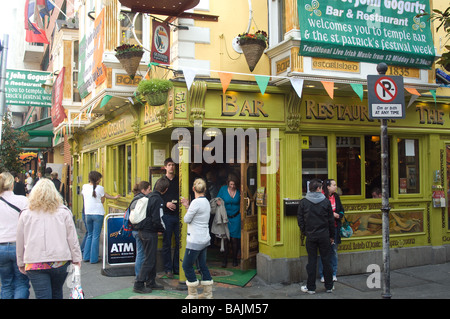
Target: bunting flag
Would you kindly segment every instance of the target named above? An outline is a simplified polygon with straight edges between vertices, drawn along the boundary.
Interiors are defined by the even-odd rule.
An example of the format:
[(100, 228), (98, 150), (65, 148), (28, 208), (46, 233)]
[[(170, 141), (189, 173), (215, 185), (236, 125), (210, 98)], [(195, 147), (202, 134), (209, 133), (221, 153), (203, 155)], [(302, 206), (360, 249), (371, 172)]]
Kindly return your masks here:
[(100, 108), (103, 108), (110, 100), (113, 96), (109, 95), (105, 95), (102, 99), (100, 106)]
[(351, 86), (355, 93), (359, 96), (361, 101), (363, 101), (363, 93), (364, 93), (363, 89), (363, 85), (361, 84), (350, 83)]
[(291, 84), (300, 99), (302, 96), (302, 92), (304, 80), (302, 79), (292, 77), (291, 76), (290, 81)]
[(416, 90), (418, 89), (413, 88), (409, 88), (405, 87), (405, 91), (406, 89), (410, 94), (418, 96), (422, 95)]
[(408, 104), (407, 107), (408, 108), (410, 107), (413, 102), (414, 104), (414, 101), (420, 96), (418, 95), (412, 94)]
[(264, 95), (266, 89), (269, 81), (270, 80), (270, 76), (260, 75), (254, 75), (256, 81), (258, 85), (262, 95)]
[(223, 91), (224, 95), (231, 81), (233, 75), (232, 73), (218, 72), (219, 77), (222, 85)]
[(436, 104), (436, 90), (430, 90), (430, 92), (434, 99), (434, 100)]
[(36, 0), (26, 0), (25, 7), (25, 26), (26, 34), (25, 41), (33, 43), (41, 43), (50, 44), (43, 29), (43, 24)]
[(334, 97), (334, 82), (330, 82), (322, 81), (321, 82), (323, 85), (328, 94), (331, 98), (332, 100)]
[(190, 68), (182, 67), (182, 69), (185, 79), (188, 90), (189, 91), (192, 84), (196, 75), (196, 71), (195, 70)]

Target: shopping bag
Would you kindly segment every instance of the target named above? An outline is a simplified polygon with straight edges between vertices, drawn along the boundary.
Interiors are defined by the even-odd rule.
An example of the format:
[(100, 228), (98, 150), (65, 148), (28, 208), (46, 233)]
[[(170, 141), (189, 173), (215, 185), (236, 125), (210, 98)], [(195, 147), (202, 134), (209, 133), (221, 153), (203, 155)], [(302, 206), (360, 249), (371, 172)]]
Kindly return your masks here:
[(350, 221), (349, 223), (345, 217), (344, 218), (344, 222), (341, 227), (340, 231), (341, 237), (348, 238), (352, 236), (353, 234), (353, 229), (351, 228)]
[(69, 288), (71, 288), (70, 299), (84, 299), (84, 293), (81, 284), (81, 278), (80, 267), (76, 265), (71, 265), (72, 274), (69, 274), (69, 277), (66, 283)]

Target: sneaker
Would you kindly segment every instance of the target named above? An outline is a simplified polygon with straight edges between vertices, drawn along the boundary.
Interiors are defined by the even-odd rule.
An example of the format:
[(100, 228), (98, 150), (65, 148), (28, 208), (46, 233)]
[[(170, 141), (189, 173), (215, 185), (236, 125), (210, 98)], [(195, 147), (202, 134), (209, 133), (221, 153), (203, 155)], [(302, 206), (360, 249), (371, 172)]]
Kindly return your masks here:
[(326, 292), (328, 293), (332, 293), (335, 288), (333, 285), (332, 289), (327, 289)]
[(333, 281), (336, 282), (337, 282), (337, 278), (336, 275), (333, 275)]
[(320, 280), (321, 283), (324, 283), (324, 277), (321, 277)]
[(305, 286), (301, 286), (301, 291), (309, 294), (315, 294), (315, 291), (309, 290), (308, 289), (306, 285)]

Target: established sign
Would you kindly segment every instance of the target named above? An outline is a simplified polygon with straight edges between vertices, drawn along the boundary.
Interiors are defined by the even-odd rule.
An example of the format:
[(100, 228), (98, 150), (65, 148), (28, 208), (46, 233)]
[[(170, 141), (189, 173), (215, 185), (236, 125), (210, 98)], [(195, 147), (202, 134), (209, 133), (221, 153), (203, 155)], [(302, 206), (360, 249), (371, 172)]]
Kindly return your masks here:
[(399, 76), (371, 75), (367, 76), (368, 90), (369, 116), (372, 119), (400, 119), (405, 117), (404, 88), (403, 81), (403, 77)]

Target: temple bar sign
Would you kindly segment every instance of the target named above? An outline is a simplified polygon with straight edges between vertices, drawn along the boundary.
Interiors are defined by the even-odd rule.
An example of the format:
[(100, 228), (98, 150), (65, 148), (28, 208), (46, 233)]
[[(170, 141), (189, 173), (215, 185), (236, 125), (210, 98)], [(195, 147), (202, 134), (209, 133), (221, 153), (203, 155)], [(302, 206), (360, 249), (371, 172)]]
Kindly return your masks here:
[(430, 12), (430, 5), (428, 0), (417, 0), (412, 2), (401, 0), (337, 0), (333, 1), (315, 0), (297, 0), (301, 37), (299, 55), (317, 57), (331, 58), (352, 61), (375, 63), (385, 62), (389, 65), (398, 65), (426, 69), (430, 69), (436, 57), (430, 25), (427, 16), (417, 17), (419, 13)]

